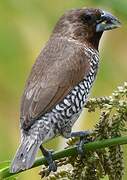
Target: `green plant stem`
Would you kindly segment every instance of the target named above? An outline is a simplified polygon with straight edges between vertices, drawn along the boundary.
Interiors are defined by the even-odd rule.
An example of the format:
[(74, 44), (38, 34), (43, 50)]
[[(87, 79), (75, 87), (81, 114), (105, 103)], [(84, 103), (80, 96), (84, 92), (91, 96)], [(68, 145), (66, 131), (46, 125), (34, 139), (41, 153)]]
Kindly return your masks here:
[[(99, 141), (92, 142), (85, 144), (84, 145), (85, 152), (86, 151), (92, 151), (103, 148), (116, 145), (120, 145), (127, 144), (127, 136), (123, 136), (125, 137), (118, 137), (110, 139), (107, 139)], [(77, 155), (78, 154), (77, 151), (76, 147), (72, 147), (59, 151), (53, 153), (53, 159), (55, 160), (66, 157), (73, 156)], [(9, 172), (9, 167), (7, 167), (7, 168), (2, 171), (1, 171), (0, 175), (0, 179), (3, 179), (17, 174), (23, 172), (23, 171), (13, 174)], [(31, 168), (33, 168), (41, 165), (46, 164), (46, 159), (43, 157), (41, 157), (37, 159), (36, 160), (34, 164)]]

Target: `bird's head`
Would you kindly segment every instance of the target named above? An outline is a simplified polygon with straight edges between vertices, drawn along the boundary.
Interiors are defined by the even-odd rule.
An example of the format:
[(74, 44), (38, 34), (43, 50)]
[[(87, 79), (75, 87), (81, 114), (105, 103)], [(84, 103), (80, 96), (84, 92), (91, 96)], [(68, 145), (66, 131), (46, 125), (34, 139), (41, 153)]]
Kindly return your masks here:
[(97, 49), (98, 49), (99, 39), (100, 41), (101, 36), (104, 31), (114, 29), (118, 27), (120, 27), (120, 23), (118, 19), (111, 14), (107, 12), (100, 9), (88, 8), (84, 9), (79, 9), (71, 10), (65, 13), (60, 19), (56, 25), (54, 30), (53, 32), (58, 34), (61, 36), (78, 40), (81, 42), (85, 42), (89, 43)]

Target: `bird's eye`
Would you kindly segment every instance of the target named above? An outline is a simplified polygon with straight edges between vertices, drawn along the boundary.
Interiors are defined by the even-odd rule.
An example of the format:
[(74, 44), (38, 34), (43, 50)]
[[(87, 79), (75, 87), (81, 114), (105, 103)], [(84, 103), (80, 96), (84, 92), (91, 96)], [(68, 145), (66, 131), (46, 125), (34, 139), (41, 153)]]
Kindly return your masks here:
[(86, 21), (91, 21), (92, 20), (92, 16), (90, 15), (86, 15), (85, 18)]
[(86, 16), (86, 14), (82, 16), (82, 20), (85, 22), (91, 22), (92, 20), (92, 15), (91, 14), (87, 14)]

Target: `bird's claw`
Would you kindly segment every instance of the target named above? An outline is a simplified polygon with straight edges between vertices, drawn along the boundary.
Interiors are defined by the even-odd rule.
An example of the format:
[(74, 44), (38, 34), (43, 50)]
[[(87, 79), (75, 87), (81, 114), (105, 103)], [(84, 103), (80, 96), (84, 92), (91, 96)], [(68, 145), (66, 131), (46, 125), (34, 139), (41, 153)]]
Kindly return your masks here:
[(43, 179), (44, 176), (48, 176), (52, 170), (53, 172), (57, 171), (57, 166), (55, 162), (56, 161), (53, 161), (52, 153), (55, 151), (51, 150), (49, 151), (45, 149), (44, 150), (43, 146), (40, 146), (40, 148), (43, 154), (44, 155), (48, 165), (48, 169), (47, 170), (43, 170), (39, 173)]
[(53, 161), (54, 162), (50, 163), (48, 167), (50, 173), (52, 170), (53, 172), (57, 171), (57, 166), (55, 162)]
[(85, 137), (94, 133), (91, 131), (76, 131), (78, 132), (73, 132), (71, 133), (71, 137), (81, 137), (79, 138)]
[(77, 144), (77, 150), (79, 155), (83, 157), (85, 154), (84, 144), (90, 142), (88, 141), (92, 141), (84, 138), (87, 137), (89, 135), (93, 134), (93, 132), (91, 131), (79, 131), (77, 132), (73, 132), (71, 133), (71, 137), (80, 137), (80, 140)]
[(85, 153), (84, 143), (85, 144), (89, 142), (88, 140), (82, 139), (80, 138), (79, 144), (78, 142), (77, 145), (77, 150), (78, 154), (82, 157), (84, 157)]
[(50, 151), (46, 151), (48, 152), (46, 156), (45, 157), (48, 164), (48, 170), (45, 176), (47, 176), (51, 173), (50, 172), (54, 171), (53, 172), (57, 171), (57, 166), (55, 162), (54, 163), (52, 155), (53, 151), (52, 150)]
[(49, 156), (45, 157), (47, 161), (48, 165), (48, 168), (49, 172), (53, 171), (54, 173), (57, 169), (57, 166), (55, 162), (53, 160), (52, 155), (53, 151), (51, 150), (52, 151), (48, 151), (48, 155)]
[(47, 161), (48, 165), (48, 168), (46, 169), (42, 169), (39, 174), (40, 176), (41, 174), (41, 178), (49, 176), (50, 172), (54, 172), (57, 171), (57, 166), (55, 162), (53, 161), (52, 156), (52, 151), (47, 152), (49, 153), (49, 156), (47, 157), (45, 157)]

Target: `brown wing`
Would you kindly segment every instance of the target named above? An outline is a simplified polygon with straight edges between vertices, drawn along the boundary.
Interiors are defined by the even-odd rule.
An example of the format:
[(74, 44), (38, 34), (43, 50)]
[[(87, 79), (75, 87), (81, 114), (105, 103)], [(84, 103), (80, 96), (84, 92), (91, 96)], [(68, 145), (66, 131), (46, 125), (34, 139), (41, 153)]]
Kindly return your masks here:
[(44, 113), (48, 112), (66, 96), (74, 87), (76, 85), (83, 79), (84, 75), (86, 75), (89, 69), (89, 66), (88, 59), (85, 54), (84, 49), (81, 45), (78, 45), (65, 39), (54, 38), (50, 39), (50, 40), (42, 51), (34, 65), (31, 72), (27, 82), (26, 85), (24, 93), (22, 97), (21, 108), (21, 123), (26, 122), (30, 122), (31, 119), (37, 119), (40, 115), (41, 117)]

